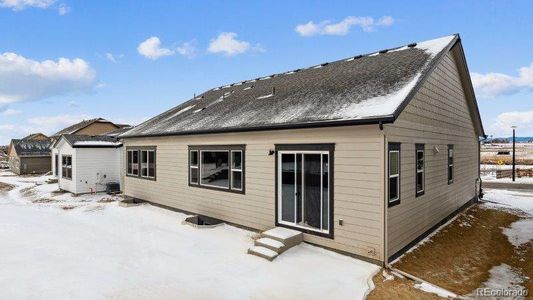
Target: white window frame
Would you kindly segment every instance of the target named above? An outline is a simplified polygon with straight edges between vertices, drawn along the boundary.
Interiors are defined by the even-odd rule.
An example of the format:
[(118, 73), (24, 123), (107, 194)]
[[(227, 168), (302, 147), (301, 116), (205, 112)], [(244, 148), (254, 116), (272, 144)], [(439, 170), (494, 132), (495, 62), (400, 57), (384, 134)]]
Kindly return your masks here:
[[(129, 149), (128, 151), (127, 149), (126, 164), (126, 174), (130, 176), (139, 176), (140, 174), (140, 163), (139, 150), (137, 149)], [(137, 156), (138, 160), (137, 164), (133, 163), (133, 152), (137, 152)], [(131, 152), (132, 163), (131, 161), (132, 168), (132, 172), (130, 173), (128, 169), (129, 169), (130, 162), (129, 161), (129, 156)], [(137, 165), (137, 174), (133, 173), (134, 167), (132, 166)]]
[[(234, 190), (238, 191), (242, 191), (243, 183), (242, 160), (243, 156), (242, 154), (242, 150), (231, 150), (230, 153), (230, 159), (229, 157), (230, 163), (230, 181), (231, 189)], [(234, 166), (233, 157), (233, 153), (238, 153), (236, 152), (240, 153), (241, 160), (241, 164), (239, 169), (235, 169)], [(240, 182), (241, 188), (237, 188), (234, 186), (233, 177), (233, 173), (235, 172), (239, 172), (241, 173)]]
[[(320, 229), (309, 226), (304, 226), (296, 223), (297, 217), (297, 201), (294, 201), (294, 218), (295, 222), (291, 222), (282, 220), (282, 197), (278, 196), (277, 203), (278, 201), (278, 223), (315, 232), (326, 234), (329, 234), (331, 229), (329, 217), (332, 209), (332, 201), (330, 198), (329, 192), (331, 188), (331, 171), (332, 167), (331, 162), (331, 155), (330, 151), (300, 150), (281, 150), (277, 151), (278, 159), (278, 192), (277, 190), (278, 195), (283, 195), (282, 186), (279, 182), (282, 178), (282, 154), (293, 154), (295, 158), (295, 181), (296, 183), (297, 169), (297, 163), (296, 165), (297, 154), (302, 154), (302, 172), (305, 172), (304, 159), (304, 154), (320, 154), (321, 175), (324, 173), (323, 166), (323, 159), (324, 153), (328, 158), (328, 208), (326, 224), (328, 224), (328, 230)], [(320, 194), (320, 209), (321, 227), (322, 229), (324, 224), (323, 206), (323, 191)], [(305, 206), (302, 202), (302, 216), (305, 216)], [(321, 181), (320, 185), (323, 189), (323, 176), (321, 176)], [(305, 190), (302, 188), (302, 198), (305, 197)], [(305, 183), (305, 180), (302, 176), (302, 187)], [(297, 187), (295, 183), (295, 197)]]
[[(388, 200), (389, 204), (394, 203), (400, 200), (400, 150), (389, 150), (388, 160), (389, 162), (389, 172), (388, 176), (389, 180), (388, 179), (389, 187)], [(390, 164), (391, 160), (391, 154), (396, 152), (398, 156), (397, 161), (397, 173), (393, 175), (392, 176), (390, 172), (391, 168)], [(390, 196), (390, 182), (392, 178), (397, 178), (396, 184), (397, 188), (397, 194), (395, 198), (391, 199)]]
[[(418, 145), (422, 145), (423, 149), (416, 149), (415, 164), (416, 175), (415, 180), (415, 189), (416, 195), (417, 197), (423, 195), (425, 192), (425, 148), (424, 150), (425, 145), (423, 144), (416, 144)], [(422, 167), (420, 170), (418, 167), (418, 154), (422, 152)], [(418, 190), (418, 174), (422, 173), (421, 184), (422, 189)]]
[[(150, 157), (149, 152), (153, 152), (154, 161), (155, 159), (155, 150), (151, 149), (140, 149), (139, 152), (140, 153), (139, 158), (139, 176), (143, 178), (155, 179), (155, 160), (153, 163), (154, 165), (154, 172), (153, 176), (150, 176), (149, 171), (150, 162)], [(143, 174), (142, 169), (143, 171), (143, 164), (142, 160), (143, 152), (146, 152), (146, 176), (142, 175)]]
[[(62, 161), (61, 167), (62, 165), (61, 172), (61, 178), (69, 180), (72, 180), (73, 175), (72, 166), (72, 155), (61, 155), (61, 163)], [(68, 170), (70, 170), (70, 176), (66, 176), (64, 171), (65, 169)], [(68, 162), (68, 158), (70, 158), (70, 165), (68, 165), (67, 160)], [(66, 163), (63, 163), (63, 158), (65, 158)], [(69, 173), (68, 171), (65, 173)]]
[[(199, 166), (200, 164), (200, 155), (198, 150), (189, 150), (189, 183), (192, 184), (197, 185), (199, 184), (201, 179), (200, 176)], [(197, 182), (193, 182), (192, 179), (192, 169), (196, 169), (197, 171)], [(192, 153), (195, 152), (196, 154), (196, 160), (197, 158), (196, 165), (194, 165), (192, 163)]]
[[(447, 163), (448, 167), (447, 171), (448, 175), (448, 184), (452, 184), (454, 181), (454, 153), (455, 153), (453, 145), (448, 145), (448, 155), (447, 159), (448, 159)], [(450, 156), (451, 158), (451, 163), (450, 160)], [(451, 166), (451, 170), (450, 172), (450, 168)], [(451, 174), (451, 178), (450, 180), (450, 176)]]

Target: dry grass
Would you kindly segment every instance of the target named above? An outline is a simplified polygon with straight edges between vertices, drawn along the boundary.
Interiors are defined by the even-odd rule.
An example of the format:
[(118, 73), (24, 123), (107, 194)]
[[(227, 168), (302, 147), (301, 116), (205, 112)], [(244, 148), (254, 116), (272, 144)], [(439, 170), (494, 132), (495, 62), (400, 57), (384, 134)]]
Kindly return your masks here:
[(378, 274), (372, 278), (375, 286), (374, 290), (368, 295), (367, 299), (371, 300), (392, 299), (424, 299), (422, 300), (444, 299), (434, 294), (425, 292), (421, 290), (414, 287), (415, 283), (411, 280), (404, 278), (400, 278), (395, 276), (394, 279), (385, 281), (385, 278), (382, 274), (382, 272), (378, 272)]
[[(512, 163), (512, 156), (508, 155), (504, 156), (489, 156), (481, 157), (481, 164), (497, 165), (501, 161), (502, 161), (504, 165), (511, 165)], [(515, 157), (516, 164), (521, 165), (533, 165), (533, 159), (529, 158), (517, 158)]]
[(0, 182), (0, 191), (9, 191), (14, 188), (14, 186), (6, 183)]
[[(533, 252), (533, 243), (522, 247), (522, 250), (516, 249), (508, 240), (507, 236), (503, 235), (502, 228), (508, 227), (522, 217), (512, 212), (474, 206), (465, 213), (461, 215), (453, 222), (434, 236), (429, 241), (402, 257), (400, 261), (394, 264), (395, 267), (460, 295), (466, 295), (471, 293), (489, 279), (489, 272), (492, 267), (505, 263), (515, 268), (523, 275), (533, 278), (533, 263), (531, 259)], [(531, 279), (525, 284), (529, 291), (533, 291)]]
[(67, 210), (71, 210), (75, 208), (76, 208), (76, 206), (70, 205), (65, 205), (60, 207), (62, 208), (60, 209)]

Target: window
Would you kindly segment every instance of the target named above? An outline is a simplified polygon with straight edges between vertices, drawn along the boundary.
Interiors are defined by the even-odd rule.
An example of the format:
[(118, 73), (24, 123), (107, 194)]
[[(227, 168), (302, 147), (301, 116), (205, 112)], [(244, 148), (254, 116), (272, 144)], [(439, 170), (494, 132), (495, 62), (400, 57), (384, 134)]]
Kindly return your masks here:
[(454, 149), (453, 145), (448, 145), (448, 184), (449, 184), (453, 183), (454, 179), (454, 175), (453, 171), (454, 167)]
[(156, 147), (133, 147), (127, 149), (127, 171), (126, 169), (127, 176), (133, 177), (137, 177), (146, 179), (155, 180), (156, 174)]
[(62, 178), (71, 180), (72, 178), (72, 157), (70, 156), (62, 155)]
[(238, 150), (239, 151), (231, 151), (232, 158), (231, 159), (232, 163), (231, 164), (231, 175), (232, 189), (238, 190), (242, 190), (242, 151)]
[(140, 166), (141, 173), (141, 177), (150, 178), (154, 178), (155, 176), (155, 150), (142, 150), (140, 151), (141, 155), (141, 168)]
[(139, 167), (138, 150), (127, 150), (127, 175), (139, 176)]
[(389, 207), (400, 203), (400, 143), (389, 143), (388, 150), (388, 195), (388, 199)]
[(416, 157), (415, 155), (416, 163), (416, 195), (417, 197), (423, 195), (425, 190), (425, 155), (424, 144), (416, 144)]
[(199, 171), (198, 168), (198, 151), (196, 150), (192, 150), (189, 155), (190, 163), (190, 172), (189, 176), (191, 185), (192, 184), (198, 184)]
[(193, 186), (217, 189), (226, 190), (239, 193), (244, 193), (244, 145), (217, 146), (213, 145), (207, 145), (205, 146), (189, 146), (189, 185)]

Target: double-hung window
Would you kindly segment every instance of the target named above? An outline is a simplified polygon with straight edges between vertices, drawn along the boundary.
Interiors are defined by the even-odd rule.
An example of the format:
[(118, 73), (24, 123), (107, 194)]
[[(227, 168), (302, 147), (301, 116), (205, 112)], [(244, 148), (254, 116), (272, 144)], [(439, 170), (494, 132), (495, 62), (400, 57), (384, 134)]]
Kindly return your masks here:
[(138, 155), (139, 153), (137, 149), (133, 150), (127, 150), (127, 175), (134, 176), (138, 176), (139, 174), (139, 159)]
[(127, 153), (127, 167), (126, 172), (127, 176), (133, 177), (137, 177), (145, 179), (155, 180), (156, 174), (156, 147), (144, 147), (128, 147), (126, 151)]
[(448, 184), (449, 184), (453, 183), (454, 179), (454, 146), (452, 145), (448, 145)]
[(72, 178), (72, 156), (68, 155), (62, 155), (62, 178), (71, 180)]
[(155, 178), (155, 150), (140, 150), (141, 156), (141, 168), (140, 166), (141, 173), (141, 177), (148, 178), (152, 179)]
[(244, 159), (245, 145), (199, 145), (197, 146), (189, 146), (189, 185), (192, 186), (223, 190), (239, 193), (244, 193)]
[(417, 197), (423, 195), (425, 191), (425, 155), (424, 144), (416, 144), (415, 148), (416, 148), (415, 156), (416, 170), (416, 195)]
[(396, 205), (400, 203), (400, 143), (389, 143), (388, 148), (388, 201), (389, 207)]

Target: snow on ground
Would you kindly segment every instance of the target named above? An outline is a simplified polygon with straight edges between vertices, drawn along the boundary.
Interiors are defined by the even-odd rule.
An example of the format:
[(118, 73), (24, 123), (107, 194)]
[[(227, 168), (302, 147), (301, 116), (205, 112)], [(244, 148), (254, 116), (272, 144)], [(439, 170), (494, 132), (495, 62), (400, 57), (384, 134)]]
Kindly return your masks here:
[(245, 253), (252, 246), (255, 233), (227, 225), (209, 229), (199, 229), (180, 224), (186, 215), (148, 205), (126, 208), (119, 207), (116, 199), (102, 194), (73, 197), (69, 194), (52, 195), (58, 184), (43, 184), (48, 177), (18, 177), (1, 171), (0, 181), (15, 185), (15, 189), (0, 194), (0, 287), (0, 299), (55, 299), (60, 298), (93, 299), (109, 298), (132, 299), (150, 298), (237, 299), (249, 298), (260, 299), (361, 299), (369, 289), (372, 277), (380, 270), (378, 266), (303, 243), (287, 251), (271, 262)]
[(418, 283), (414, 285), (414, 287), (423, 291), (430, 293), (432, 293), (444, 298), (449, 298), (453, 299), (457, 298), (457, 295), (444, 289), (426, 282), (422, 282), (424, 283)]
[[(533, 191), (516, 191), (493, 189), (487, 189), (483, 200), (488, 201), (484, 205), (494, 208), (513, 209), (519, 210), (523, 213), (524, 218), (513, 223), (510, 228), (504, 228), (503, 233), (507, 236), (509, 240), (515, 247), (519, 247), (523, 244), (533, 241)], [(484, 286), (496, 289), (512, 288), (514, 290), (522, 290), (525, 288), (520, 285), (524, 282), (523, 278), (519, 275), (508, 265), (504, 264), (493, 267), (490, 271), (491, 276)]]

